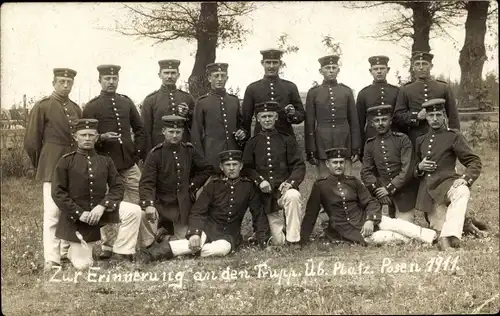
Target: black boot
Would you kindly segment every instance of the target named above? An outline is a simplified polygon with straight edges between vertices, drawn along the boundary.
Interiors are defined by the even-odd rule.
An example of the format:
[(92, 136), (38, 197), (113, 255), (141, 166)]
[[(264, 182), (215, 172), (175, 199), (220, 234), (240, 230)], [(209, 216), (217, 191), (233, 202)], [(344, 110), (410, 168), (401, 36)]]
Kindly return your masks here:
[(159, 243), (155, 243), (154, 245), (147, 249), (142, 250), (144, 257), (146, 257), (146, 261), (149, 262), (153, 261), (166, 260), (173, 258), (173, 255), (170, 244), (168, 240), (164, 240), (163, 242)]

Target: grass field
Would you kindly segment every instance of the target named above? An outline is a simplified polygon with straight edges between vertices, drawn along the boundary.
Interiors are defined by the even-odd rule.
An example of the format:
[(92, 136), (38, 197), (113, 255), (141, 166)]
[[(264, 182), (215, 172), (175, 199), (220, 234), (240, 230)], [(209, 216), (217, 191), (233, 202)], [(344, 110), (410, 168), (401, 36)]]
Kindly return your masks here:
[[(224, 258), (186, 258), (142, 266), (124, 265), (109, 267), (101, 263), (96, 268), (80, 275), (72, 268), (66, 266), (61, 272), (43, 273), (41, 184), (27, 178), (3, 179), (1, 197), (2, 312), (6, 315), (105, 315), (216, 314), (385, 314), (494, 313), (499, 310), (499, 223), (498, 150), (485, 145), (477, 150), (483, 161), (483, 173), (473, 187), (469, 210), (490, 225), (489, 237), (482, 239), (465, 237), (461, 249), (448, 253), (438, 252), (435, 246), (424, 246), (417, 244), (364, 248), (359, 246), (333, 245), (318, 237), (305, 249), (290, 250), (286, 248), (261, 250), (245, 246), (237, 253)], [(308, 166), (307, 176), (300, 188), (305, 202), (316, 173)], [(247, 217), (244, 222), (243, 235), (249, 236), (250, 223)], [(423, 217), (419, 214), (418, 222), (424, 224)], [(315, 232), (317, 237), (320, 231), (318, 222)]]

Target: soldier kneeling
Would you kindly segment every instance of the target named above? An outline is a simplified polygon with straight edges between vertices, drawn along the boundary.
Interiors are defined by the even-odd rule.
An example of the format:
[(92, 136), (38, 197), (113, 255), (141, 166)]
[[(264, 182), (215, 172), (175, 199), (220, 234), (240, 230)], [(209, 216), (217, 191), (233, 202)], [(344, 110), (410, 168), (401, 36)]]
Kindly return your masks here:
[(251, 180), (240, 176), (240, 172), (243, 166), (242, 161), (242, 152), (238, 150), (230, 150), (219, 153), (220, 165), (223, 174), (207, 184), (189, 212), (188, 225), (188, 230), (186, 234), (186, 239), (170, 241), (165, 240), (160, 243), (155, 243), (151, 247), (143, 249), (138, 256), (137, 260), (146, 263), (153, 261), (170, 259), (175, 256), (200, 253), (201, 257), (214, 256), (225, 256), (238, 247), (241, 242), (241, 223), (248, 207), (254, 213), (252, 218), (256, 220), (257, 239), (262, 246), (265, 242), (265, 230), (267, 226), (267, 219), (262, 209), (259, 193)]
[(414, 238), (430, 245), (436, 237), (436, 232), (430, 229), (426, 229), (402, 219), (396, 219), (381, 215), (381, 204), (376, 200), (358, 178), (344, 174), (346, 155), (346, 148), (334, 148), (326, 151), (327, 157), (326, 165), (330, 175), (317, 180), (313, 186), (306, 208), (306, 213), (301, 226), (301, 243), (307, 242), (315, 224), (321, 205), (329, 216), (329, 229), (335, 232), (340, 239), (364, 245), (369, 244), (381, 244), (395, 242), (407, 242)]

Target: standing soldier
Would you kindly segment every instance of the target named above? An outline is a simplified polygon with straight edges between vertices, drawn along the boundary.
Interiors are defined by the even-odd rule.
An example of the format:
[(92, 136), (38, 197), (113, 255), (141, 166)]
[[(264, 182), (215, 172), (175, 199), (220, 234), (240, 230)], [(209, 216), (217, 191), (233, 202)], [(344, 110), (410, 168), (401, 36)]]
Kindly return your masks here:
[(185, 238), (187, 228), (189, 212), (194, 201), (196, 192), (200, 189), (213, 172), (212, 167), (202, 155), (198, 153), (191, 143), (185, 143), (181, 141), (186, 119), (177, 115), (163, 116), (164, 126), (164, 142), (154, 147), (145, 160), (143, 172), (140, 182), (140, 205), (144, 211), (139, 236), (141, 247), (149, 247), (156, 239), (160, 240), (157, 235), (158, 231), (158, 221), (168, 220), (173, 223), (174, 233), (177, 238)]
[(211, 87), (209, 93), (200, 97), (197, 101), (194, 110), (193, 121), (191, 135), (191, 141), (198, 152), (203, 154), (212, 165), (216, 171), (219, 169), (218, 153), (227, 150), (242, 150), (242, 142), (248, 134), (243, 128), (242, 119), (238, 97), (226, 92), (225, 85), (228, 79), (228, 63), (213, 63), (206, 66), (207, 74)]
[(142, 106), (141, 115), (144, 123), (144, 127), (147, 140), (146, 151), (147, 153), (155, 146), (163, 142), (165, 138), (162, 133), (164, 125), (162, 117), (168, 115), (178, 115), (186, 118), (185, 128), (183, 135), (183, 142), (190, 142), (190, 129), (192, 121), (192, 116), (194, 108), (194, 100), (190, 94), (181, 90), (176, 88), (176, 83), (180, 76), (179, 69), (180, 61), (173, 59), (159, 60), (159, 71), (158, 75), (162, 82), (160, 89), (153, 92), (146, 97)]
[[(301, 206), (301, 195), (298, 189), (300, 184), (304, 179), (306, 168), (296, 140), (294, 137), (278, 131), (275, 125), (278, 118), (279, 104), (275, 101), (270, 101), (255, 105), (257, 120), (263, 128), (247, 141), (243, 156), (243, 163), (250, 179), (260, 188), (262, 203), (268, 219), (273, 243), (279, 245), (285, 243), (285, 236), (288, 243), (297, 245), (300, 240)], [(284, 211), (286, 223), (286, 237), (283, 232), (284, 222), (279, 210), (281, 207)]]
[[(98, 131), (100, 135), (96, 147), (96, 151), (109, 155), (113, 160), (115, 166), (121, 177), (125, 188), (124, 201), (139, 204), (139, 181), (142, 174), (136, 162), (144, 158), (146, 153), (144, 149), (145, 139), (142, 122), (136, 107), (131, 99), (125, 95), (116, 93), (119, 81), (119, 72), (122, 67), (115, 65), (101, 65), (96, 68), (99, 73), (99, 81), (102, 89), (100, 95), (90, 100), (83, 109), (83, 117), (97, 119), (99, 122)], [(103, 229), (103, 248), (102, 259), (111, 257), (113, 240), (109, 239), (107, 228)], [(134, 139), (132, 141), (131, 128), (134, 134)]]
[(57, 238), (55, 234), (60, 212), (51, 195), (51, 187), (52, 175), (58, 161), (63, 155), (75, 149), (75, 145), (72, 136), (73, 128), (72, 123), (83, 115), (79, 106), (68, 97), (73, 85), (77, 72), (71, 69), (63, 68), (55, 68), (53, 72), (54, 76), (52, 84), (55, 90), (50, 97), (46, 97), (35, 104), (31, 112), (24, 140), (24, 147), (36, 172), (36, 180), (43, 181), (43, 207), (44, 211), (43, 224), (43, 237), (45, 269), (50, 271), (53, 265), (60, 265), (61, 255), (66, 255), (65, 250), (61, 253), (61, 240)]
[(347, 148), (350, 159), (346, 161), (346, 174), (351, 174), (352, 170), (352, 164), (358, 160), (361, 148), (361, 139), (359, 121), (353, 94), (352, 90), (347, 86), (341, 83), (338, 83), (336, 79), (340, 69), (338, 64), (339, 56), (333, 55), (323, 57), (318, 60), (321, 66), (320, 71), (324, 78), (323, 83), (316, 87), (311, 88), (308, 92), (306, 100), (306, 120), (304, 125), (305, 135), (305, 147), (307, 156), (309, 163), (317, 166), (318, 176), (322, 177), (328, 174), (328, 170), (325, 164), (327, 158), (324, 150), (334, 147), (343, 147)]
[[(430, 128), (427, 133), (417, 138), (415, 145), (416, 149), (416, 162), (414, 173), (415, 177), (421, 179), (416, 202), (416, 208), (427, 213), (431, 228), (437, 231), (439, 236), (438, 243), (439, 250), (445, 250), (451, 247), (459, 247), (464, 227), (465, 216), (470, 195), (470, 188), (480, 174), (482, 166), (480, 158), (473, 152), (464, 136), (458, 131), (446, 127), (445, 108), (447, 99), (433, 99), (421, 105), (426, 114), (426, 119)], [(456, 159), (466, 168), (462, 176), (456, 173)]]
[[(282, 59), (283, 51), (275, 49), (261, 50), (262, 57), (261, 64), (264, 69), (264, 78), (250, 84), (245, 91), (242, 107), (242, 111), (244, 124), (244, 129), (250, 133), (251, 129), (252, 119), (254, 115), (254, 109), (257, 104), (269, 101), (269, 100), (278, 102), (279, 106), (278, 113), (278, 120), (276, 123), (276, 129), (280, 132), (296, 137), (295, 136), (292, 124), (299, 124), (303, 122), (305, 117), (305, 111), (296, 85), (292, 82), (283, 79), (279, 77), (279, 71), (282, 66)], [(262, 129), (258, 121), (256, 123), (253, 135), (255, 135)]]
[(433, 80), (430, 76), (430, 72), (433, 66), (432, 61), (434, 55), (426, 52), (415, 52), (412, 57), (412, 67), (415, 73), (417, 80), (404, 85), (399, 92), (395, 108), (394, 115), (395, 122), (400, 126), (408, 129), (408, 135), (413, 144), (416, 138), (428, 132), (429, 125), (426, 120), (426, 115), (425, 110), (421, 107), (423, 103), (434, 98), (442, 98), (446, 100), (444, 105), (450, 128), (458, 130), (460, 129), (459, 117), (455, 99), (449, 86), (446, 82), (439, 80)]
[[(370, 73), (374, 79), (372, 84), (362, 89), (358, 94), (356, 104), (360, 124), (362, 149), (367, 139), (376, 136), (377, 133), (372, 125), (367, 118), (367, 113), (368, 109), (374, 106), (385, 105), (391, 105), (393, 108), (396, 103), (399, 88), (388, 83), (386, 79), (387, 75), (390, 70), (388, 66), (389, 57), (385, 56), (373, 56), (368, 59), (370, 66)], [(393, 120), (391, 129), (395, 132), (400, 131)], [(363, 149), (360, 153), (363, 154)]]
[(362, 164), (361, 179), (372, 195), (378, 198), (381, 204), (389, 206), (389, 214), (395, 214), (395, 218), (400, 218), (410, 222), (413, 222), (416, 196), (418, 189), (418, 182), (413, 179), (412, 169), (413, 157), (413, 146), (407, 135), (399, 132), (391, 131), (393, 106), (389, 105), (371, 106), (367, 111), (371, 125), (377, 135), (367, 139), (364, 150), (364, 158)]

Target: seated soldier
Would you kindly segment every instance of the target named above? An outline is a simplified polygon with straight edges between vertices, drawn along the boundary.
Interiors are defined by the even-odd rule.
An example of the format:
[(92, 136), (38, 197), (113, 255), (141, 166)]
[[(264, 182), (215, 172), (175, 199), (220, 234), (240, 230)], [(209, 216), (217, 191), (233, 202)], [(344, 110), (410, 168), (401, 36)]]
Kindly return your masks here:
[(326, 177), (319, 178), (314, 184), (307, 204), (306, 211), (301, 228), (301, 243), (306, 243), (314, 227), (321, 205), (329, 216), (330, 229), (336, 232), (339, 239), (364, 245), (369, 244), (381, 244), (395, 242), (407, 242), (412, 239), (416, 239), (425, 243), (432, 243), (436, 236), (436, 232), (430, 229), (422, 228), (405, 220), (391, 218), (381, 215), (381, 205), (377, 199), (373, 197), (365, 186), (356, 177), (344, 175), (347, 152), (345, 148), (335, 148), (326, 150), (327, 158), (326, 165), (330, 175)]
[(240, 172), (243, 166), (241, 162), (242, 151), (237, 150), (230, 150), (219, 153), (220, 165), (223, 174), (208, 183), (194, 204), (189, 214), (187, 235), (185, 239), (171, 241), (165, 240), (141, 251), (137, 260), (146, 263), (157, 260), (169, 259), (175, 256), (200, 253), (201, 256), (224, 256), (238, 247), (241, 242), (241, 224), (248, 207), (253, 213), (253, 217), (256, 221), (255, 225), (257, 232), (256, 237), (262, 246), (265, 242), (265, 231), (267, 224), (267, 219), (262, 209), (258, 191), (251, 180), (240, 176)]
[(377, 135), (368, 139), (364, 147), (364, 157), (362, 162), (361, 179), (370, 192), (377, 197), (382, 205), (387, 205), (394, 215), (399, 218), (412, 222), (414, 218), (416, 196), (418, 188), (418, 181), (413, 178), (413, 147), (411, 142), (407, 135), (399, 132), (394, 132), (391, 130), (392, 118), (392, 105), (381, 105), (371, 107), (366, 111), (370, 118), (369, 120), (376, 134)]
[[(415, 177), (421, 179), (416, 202), (416, 208), (426, 213), (431, 227), (439, 233), (438, 246), (442, 251), (453, 247), (459, 247), (459, 242), (462, 236), (467, 206), (470, 195), (469, 188), (479, 176), (482, 166), (480, 158), (473, 152), (464, 136), (458, 131), (447, 128), (444, 105), (447, 101), (443, 99), (433, 99), (421, 104), (426, 113), (426, 118), (430, 128), (427, 133), (417, 138), (416, 143), (416, 164), (414, 170)], [(467, 168), (462, 176), (456, 173), (456, 162), (457, 158)]]
[[(279, 131), (275, 128), (278, 117), (279, 104), (273, 100), (255, 105), (256, 119), (261, 127), (260, 131), (249, 140), (245, 146), (243, 157), (243, 163), (245, 167), (245, 173), (260, 189), (260, 194), (264, 210), (267, 215), (273, 244), (280, 245), (287, 243), (295, 248), (300, 240), (300, 224), (302, 212), (301, 205), (301, 195), (298, 189), (305, 176), (306, 167), (295, 138)], [(279, 210), (283, 208), (286, 222), (285, 235), (283, 231), (285, 222)]]
[(118, 233), (113, 248), (112, 259), (133, 261), (141, 217), (140, 207), (135, 204), (123, 202), (124, 190), (121, 180), (111, 157), (96, 153), (94, 148), (98, 135), (97, 129), (98, 121), (94, 119), (83, 119), (76, 121), (74, 137), (78, 146), (77, 150), (61, 157), (53, 174), (52, 198), (61, 211), (61, 215), (56, 230), (56, 237), (70, 242), (68, 258), (77, 269), (87, 269), (92, 263), (92, 249), (96, 241), (101, 239), (100, 226), (110, 223), (119, 223)]

